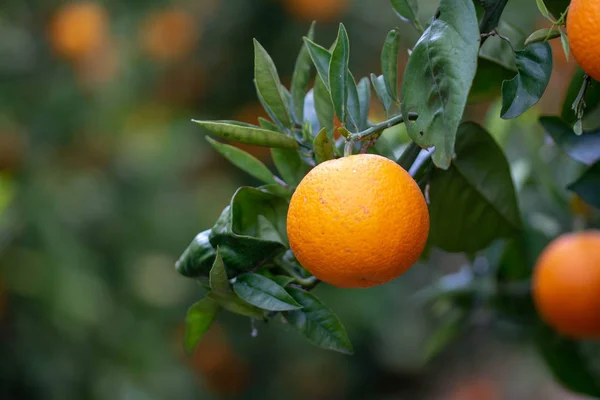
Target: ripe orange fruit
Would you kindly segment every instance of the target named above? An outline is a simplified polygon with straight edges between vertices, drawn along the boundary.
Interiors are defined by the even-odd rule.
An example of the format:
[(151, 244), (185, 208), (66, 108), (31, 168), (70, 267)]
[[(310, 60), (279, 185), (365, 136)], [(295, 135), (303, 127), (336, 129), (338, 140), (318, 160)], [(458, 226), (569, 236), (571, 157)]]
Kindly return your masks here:
[(89, 2), (78, 2), (66, 4), (56, 12), (50, 24), (49, 33), (52, 46), (57, 53), (69, 59), (76, 61), (83, 59), (102, 47), (107, 37), (108, 25), (108, 15), (104, 7), (95, 2), (87, 1)]
[(600, 80), (600, 30), (597, 29), (600, 24), (600, 3), (596, 0), (572, 0), (570, 4), (567, 19), (567, 32), (571, 51), (574, 57), (583, 70), (596, 80)]
[(404, 169), (389, 159), (376, 155), (365, 154), (346, 157), (321, 163), (307, 174), (298, 186), (291, 199), (287, 219), (287, 231), (291, 248), (301, 265), (322, 281), (343, 288), (369, 287), (385, 283), (401, 275), (417, 260), (424, 248), (429, 233), (429, 215), (426, 202), (417, 184)]
[(199, 38), (199, 32), (197, 29), (197, 24), (187, 11), (173, 8), (149, 15), (143, 24), (140, 34), (141, 45), (147, 54), (153, 59), (164, 62), (177, 61), (183, 59), (191, 53)]
[(337, 20), (344, 12), (348, 6), (348, 0), (284, 0), (284, 3), (289, 12), (293, 15), (302, 19), (311, 21), (314, 20), (324, 22)]
[(549, 244), (539, 257), (535, 267), (533, 282), (533, 296), (537, 310), (545, 322), (564, 335), (576, 338), (600, 338), (600, 231), (586, 231), (562, 235)]

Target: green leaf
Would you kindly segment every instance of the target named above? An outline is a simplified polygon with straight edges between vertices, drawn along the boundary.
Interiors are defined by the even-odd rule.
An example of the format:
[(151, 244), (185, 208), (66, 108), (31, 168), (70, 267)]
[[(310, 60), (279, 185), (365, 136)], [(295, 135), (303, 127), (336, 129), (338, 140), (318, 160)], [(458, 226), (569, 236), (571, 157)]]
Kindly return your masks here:
[(216, 255), (215, 260), (212, 267), (210, 271), (209, 280), (210, 289), (214, 292), (218, 294), (226, 294), (231, 291), (224, 263), (221, 257), (219, 247), (217, 247)]
[(600, 160), (600, 129), (586, 132), (580, 135), (575, 135), (572, 130), (571, 126), (558, 117), (541, 117), (540, 122), (544, 129), (552, 138), (555, 144), (564, 151), (573, 159), (589, 166)]
[(348, 81), (347, 112), (346, 124), (345, 125), (347, 129), (353, 132), (358, 132), (359, 128), (358, 126), (361, 119), (360, 101), (356, 84), (354, 77), (349, 71), (348, 74)]
[(570, 3), (570, 0), (545, 0), (545, 4), (547, 8), (552, 14), (554, 17), (558, 19), (562, 13), (566, 10)]
[(335, 42), (331, 56), (329, 67), (328, 76), (331, 96), (335, 112), (341, 122), (346, 122), (346, 113), (348, 93), (348, 80), (349, 48), (349, 39), (344, 25), (340, 23), (337, 38)]
[[(576, 99), (584, 81), (584, 77), (585, 73), (578, 67), (573, 76), (563, 103), (561, 116), (567, 123), (572, 124), (577, 121), (577, 117), (572, 107), (574, 102)], [(590, 111), (596, 108), (600, 102), (600, 82), (593, 80), (591, 80), (585, 94), (584, 99), (586, 106), (586, 110)]]
[(240, 315), (257, 319), (264, 319), (264, 311), (246, 302), (237, 296), (233, 291), (226, 294), (219, 294), (214, 292), (210, 292), (207, 297), (228, 311)]
[(469, 104), (475, 104), (495, 99), (501, 95), (500, 89), (503, 81), (512, 78), (515, 72), (496, 62), (480, 57), (478, 64), (477, 72), (475, 77), (469, 94), (468, 101)]
[(365, 77), (358, 82), (357, 89), (359, 99), (360, 111), (360, 118), (358, 122), (358, 126), (359, 130), (363, 130), (367, 128), (370, 107), (371, 97), (371, 90), (369, 78)]
[(193, 278), (201, 276), (208, 276), (210, 269), (211, 269), (216, 256), (216, 252), (209, 241), (210, 230), (206, 230), (197, 235), (186, 249), (176, 263), (176, 269), (181, 275)]
[(390, 109), (392, 103), (392, 99), (389, 94), (386, 88), (383, 75), (379, 76), (372, 74), (370, 76), (372, 84), (378, 98), (384, 107), (387, 114)]
[(282, 89), (281, 83), (275, 66), (271, 58), (265, 49), (261, 46), (259, 42), (254, 39), (255, 65), (254, 69), (255, 75), (255, 79), (257, 88), (269, 109), (271, 109), (279, 122), (287, 127), (291, 126), (290, 111)]
[(286, 291), (284, 288), (272, 280), (264, 276), (256, 274), (245, 274), (237, 277), (233, 285), (234, 291), (240, 298), (248, 303), (264, 310), (273, 311), (283, 311), (294, 310), (302, 308)]
[[(221, 255), (226, 262), (228, 276), (232, 277), (240, 273), (245, 272), (260, 265), (281, 253), (287, 248), (286, 219), (288, 204), (284, 198), (261, 190), (249, 187), (240, 187), (233, 196), (229, 206), (225, 208), (210, 233), (209, 240), (213, 247), (219, 246)], [(265, 225), (265, 220), (269, 221), (269, 226)]]
[(538, 8), (540, 12), (544, 17), (549, 18), (549, 12), (545, 5), (544, 0), (536, 0), (536, 3)]
[(291, 287), (287, 289), (289, 293), (303, 308), (295, 311), (285, 312), (284, 316), (286, 320), (312, 343), (317, 346), (325, 349), (337, 351), (346, 354), (353, 354), (353, 349), (349, 339), (343, 326), (335, 314), (313, 295), (301, 289)]
[(250, 175), (268, 184), (272, 183), (276, 183), (272, 173), (269, 170), (262, 162), (250, 154), (240, 149), (230, 145), (220, 143), (209, 137), (206, 137), (207, 141), (222, 155), (230, 162)]
[(442, 0), (439, 11), (439, 17), (433, 21), (418, 41), (410, 57), (404, 74), (401, 97), (401, 110), (403, 115), (407, 115), (411, 112), (417, 112), (419, 116), (416, 121), (407, 122), (406, 126), (410, 138), (423, 148), (435, 147), (432, 159), (436, 166), (445, 169), (449, 167), (454, 150), (457, 129), (462, 117), (471, 85), (476, 73), (480, 39), (477, 18), (472, 0)]
[(284, 287), (293, 282), (294, 282), (295, 279), (289, 276), (279, 275), (272, 277), (272, 280), (278, 284), (279, 286)]
[[(301, 49), (297, 58), (294, 70), (292, 77), (291, 88), (292, 103), (293, 103), (292, 111), (295, 122), (299, 125), (302, 125), (304, 120), (304, 98), (307, 92), (309, 85), (312, 63), (312, 62), (309, 52), (305, 43), (303, 42)], [(315, 22), (313, 22), (308, 32), (307, 36), (311, 41), (314, 38)]]
[(326, 49), (319, 45), (315, 43), (310, 39), (304, 36), (304, 41), (314, 65), (319, 75), (328, 91), (329, 91), (329, 69), (331, 57), (331, 53)]
[(385, 40), (381, 55), (381, 63), (384, 80), (387, 91), (391, 98), (396, 101), (398, 98), (398, 52), (400, 41), (400, 37), (399, 33), (396, 29), (392, 29), (388, 34)]
[(317, 76), (314, 87), (314, 99), (315, 109), (320, 126), (327, 128), (327, 131), (333, 135), (334, 119), (334, 110), (330, 95), (326, 87), (321, 78)]
[(561, 36), (561, 32), (555, 29), (549, 28), (544, 28), (536, 31), (531, 34), (525, 41), (526, 46), (532, 43), (548, 41)]
[(391, 0), (391, 4), (394, 10), (400, 18), (406, 21), (410, 22), (417, 21), (418, 13), (418, 0)]
[(598, 360), (598, 354), (589, 354), (582, 342), (574, 341), (561, 336), (545, 326), (540, 325), (536, 334), (536, 340), (539, 350), (555, 379), (571, 391), (596, 398), (600, 396), (600, 374), (595, 370), (591, 368), (594, 363), (594, 358)]
[(242, 143), (279, 148), (285, 148), (294, 149), (298, 148), (298, 143), (290, 137), (283, 134), (267, 130), (252, 126), (245, 126), (234, 124), (230, 122), (220, 121), (205, 121), (191, 120), (212, 133), (220, 137), (230, 140)]
[(259, 124), (262, 129), (269, 130), (275, 132), (280, 132), (280, 128), (275, 124), (268, 120), (262, 117), (259, 117), (258, 120)]
[(597, 208), (600, 208), (600, 160), (587, 169), (575, 182), (569, 184), (568, 189), (576, 193), (587, 203)]
[(504, 119), (516, 118), (538, 102), (545, 90), (549, 82), (552, 70), (552, 52), (549, 43), (534, 43), (525, 47), (523, 50), (515, 52), (518, 71), (517, 75), (511, 80), (502, 82), (502, 104), (501, 117)]
[(187, 313), (186, 320), (186, 326), (184, 342), (184, 347), (188, 353), (192, 353), (195, 348), (202, 337), (211, 326), (220, 308), (218, 304), (209, 298), (203, 298), (190, 307)]
[(328, 137), (326, 128), (322, 128), (315, 138), (313, 146), (314, 150), (316, 163), (319, 164), (325, 161), (330, 160), (334, 158), (334, 149), (332, 141)]
[(307, 173), (310, 168), (301, 158), (297, 151), (292, 150), (272, 149), (271, 154), (276, 167), (284, 181), (291, 186), (296, 187)]
[(464, 123), (459, 126), (456, 147), (456, 157), (452, 162), (448, 170), (434, 169), (431, 174), (429, 191), (431, 227), (429, 239), (431, 244), (449, 252), (465, 252), (471, 254), (488, 246), (493, 240), (504, 237), (511, 237), (521, 229), (522, 223), (508, 163), (501, 149), (488, 132), (474, 123)]

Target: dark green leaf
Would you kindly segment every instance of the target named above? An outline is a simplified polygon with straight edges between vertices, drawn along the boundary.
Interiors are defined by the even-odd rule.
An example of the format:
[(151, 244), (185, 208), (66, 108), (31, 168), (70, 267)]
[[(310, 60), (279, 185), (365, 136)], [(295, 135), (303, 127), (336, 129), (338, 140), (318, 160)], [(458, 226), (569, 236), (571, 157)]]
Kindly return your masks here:
[(398, 100), (398, 52), (400, 41), (400, 37), (399, 33), (396, 29), (392, 29), (388, 34), (385, 40), (381, 56), (382, 71), (386, 88), (388, 93), (393, 100)]
[(335, 112), (341, 122), (346, 122), (346, 113), (348, 93), (348, 80), (349, 48), (349, 39), (344, 25), (340, 23), (337, 38), (335, 42), (331, 56), (329, 67), (328, 76), (331, 96)]
[(207, 295), (207, 297), (228, 311), (240, 315), (257, 319), (264, 319), (264, 311), (246, 302), (240, 298), (233, 292), (222, 294), (212, 292)]
[(503, 81), (512, 78), (515, 72), (496, 62), (483, 58), (479, 58), (479, 61), (476, 75), (471, 88), (468, 99), (468, 104), (475, 104), (494, 99), (501, 95), (501, 86)]
[(325, 127), (333, 136), (334, 118), (334, 110), (330, 95), (321, 78), (317, 76), (314, 87), (314, 100), (315, 108), (320, 127)]
[(290, 137), (283, 134), (251, 126), (243, 126), (221, 121), (203, 121), (193, 120), (193, 121), (212, 133), (220, 137), (242, 143), (279, 148), (286, 148), (293, 149), (298, 148), (298, 143)]
[(592, 370), (592, 357), (598, 358), (598, 354), (589, 355), (584, 349), (581, 342), (574, 341), (561, 336), (545, 326), (540, 325), (536, 337), (537, 344), (540, 351), (555, 379), (567, 388), (574, 392), (594, 397), (600, 397), (600, 374), (596, 371)]
[(272, 280), (264, 276), (256, 274), (244, 274), (237, 277), (233, 287), (236, 294), (242, 299), (248, 303), (265, 310), (272, 311), (283, 311), (294, 310), (302, 308), (286, 291), (284, 288)]
[(502, 104), (501, 117), (505, 119), (515, 118), (522, 114), (532, 106), (536, 104), (543, 94), (549, 82), (552, 70), (552, 51), (549, 43), (534, 43), (527, 46), (522, 51), (516, 51), (516, 63), (518, 70), (517, 75), (511, 80), (502, 82)]
[(353, 349), (349, 339), (343, 326), (335, 314), (313, 295), (301, 289), (291, 287), (287, 289), (290, 294), (303, 308), (299, 310), (284, 313), (286, 320), (312, 343), (317, 346), (325, 349), (332, 350), (347, 354), (353, 354)]
[(261, 190), (249, 187), (241, 187), (234, 195), (229, 206), (225, 208), (209, 235), (210, 242), (214, 247), (219, 246), (221, 254), (226, 263), (228, 275), (231, 277), (256, 267), (284, 251), (288, 245), (286, 230), (286, 219), (288, 204), (284, 198)]
[(240, 149), (230, 145), (220, 143), (208, 137), (206, 138), (213, 147), (222, 155), (233, 164), (250, 175), (268, 184), (271, 183), (276, 183), (272, 173), (269, 170), (263, 163), (253, 156), (246, 152)]
[(184, 252), (176, 263), (176, 268), (179, 273), (184, 276), (193, 278), (201, 276), (208, 276), (209, 272), (212, 267), (216, 255), (216, 251), (209, 242), (209, 238), (210, 230), (206, 230), (198, 234)]
[(214, 292), (218, 294), (226, 294), (231, 291), (224, 263), (221, 257), (219, 247), (217, 247), (216, 256), (212, 267), (210, 271), (209, 281), (210, 289)]
[(425, 344), (424, 353), (425, 359), (429, 360), (437, 355), (460, 336), (461, 333), (465, 331), (468, 323), (469, 313), (457, 307), (450, 310), (444, 317), (435, 331), (427, 340)]
[(255, 69), (254, 67), (256, 86), (266, 104), (273, 112), (280, 123), (287, 127), (291, 126), (290, 112), (289, 107), (282, 89), (281, 83), (275, 65), (266, 50), (262, 47), (258, 41), (254, 40), (255, 60)]
[(310, 39), (305, 37), (304, 41), (314, 65), (319, 75), (328, 91), (329, 91), (329, 68), (331, 57), (331, 53), (326, 49), (319, 45), (315, 43)]
[(361, 118), (360, 109), (360, 101), (356, 84), (355, 80), (352, 74), (348, 72), (348, 89), (346, 123), (345, 125), (347, 129), (353, 132), (359, 132), (359, 122)]
[[(577, 121), (577, 117), (572, 107), (573, 104), (576, 99), (584, 81), (584, 77), (585, 73), (578, 66), (572, 79), (565, 98), (562, 108), (561, 116), (567, 123), (572, 124)], [(597, 107), (600, 102), (600, 83), (594, 80), (591, 80), (586, 92), (584, 99), (586, 106), (586, 110), (590, 111)]]
[(371, 91), (370, 82), (368, 78), (364, 77), (359, 82), (357, 86), (357, 90), (359, 99), (360, 109), (360, 119), (358, 123), (359, 130), (363, 130), (367, 128), (370, 107), (371, 97)]
[[(254, 78), (253, 83), (255, 87), (257, 98), (269, 117), (273, 121), (275, 121), (279, 128), (279, 129), (275, 130), (279, 132), (281, 131), (285, 132), (288, 128), (282, 123), (280, 122), (275, 114), (271, 109), (266, 103), (257, 85), (256, 78), (255, 80)], [(253, 125), (247, 124), (244, 125), (252, 126)]]
[(569, 185), (568, 189), (578, 194), (584, 201), (597, 208), (600, 208), (600, 161), (591, 166), (574, 182)]
[(541, 117), (540, 122), (546, 131), (552, 138), (556, 145), (568, 154), (573, 159), (589, 166), (600, 160), (600, 130), (586, 132), (580, 135), (576, 135), (568, 124), (558, 117)]
[(192, 353), (195, 348), (202, 337), (211, 326), (220, 308), (218, 304), (209, 298), (203, 298), (189, 308), (186, 318), (186, 326), (184, 344), (185, 349), (188, 353)]
[(413, 112), (418, 112), (418, 120), (406, 123), (409, 136), (419, 145), (424, 148), (435, 147), (432, 159), (436, 166), (445, 169), (449, 167), (453, 155), (457, 129), (462, 117), (471, 85), (476, 73), (479, 48), (479, 28), (474, 6), (472, 0), (442, 0), (439, 11), (439, 17), (433, 21), (418, 41), (410, 57), (404, 74), (401, 98), (401, 108), (403, 116)]
[(466, 252), (471, 254), (488, 246), (493, 240), (514, 235), (521, 227), (521, 219), (508, 163), (501, 149), (487, 131), (473, 123), (464, 123), (459, 126), (456, 147), (456, 156), (447, 172), (436, 168), (432, 171), (429, 190), (431, 227), (429, 239), (431, 244), (450, 252)]
[(297, 151), (292, 150), (272, 149), (271, 154), (276, 167), (284, 181), (291, 186), (296, 187), (306, 174), (310, 168), (301, 158)]
[(409, 22), (416, 21), (418, 16), (418, 0), (391, 0), (391, 3), (394, 10), (398, 15), (402, 19)]
[[(291, 87), (292, 104), (293, 103), (292, 111), (295, 122), (299, 125), (302, 125), (304, 120), (304, 98), (308, 89), (312, 64), (311, 58), (305, 43), (304, 42), (297, 58), (292, 78)], [(315, 23), (313, 21), (307, 35), (310, 40), (313, 40), (314, 36)]]
[(562, 35), (561, 34), (560, 31), (550, 28), (544, 28), (536, 31), (529, 36), (525, 41), (526, 46), (532, 43), (542, 42), (556, 38)]
[(378, 98), (384, 107), (386, 113), (389, 112), (392, 103), (392, 99), (389, 94), (386, 88), (383, 75), (379, 76), (372, 74), (370, 76), (372, 84)]
[(333, 144), (328, 137), (326, 128), (323, 128), (317, 135), (314, 140), (313, 149), (314, 147), (315, 159), (317, 164), (321, 163), (325, 161), (330, 160), (334, 158), (334, 149)]

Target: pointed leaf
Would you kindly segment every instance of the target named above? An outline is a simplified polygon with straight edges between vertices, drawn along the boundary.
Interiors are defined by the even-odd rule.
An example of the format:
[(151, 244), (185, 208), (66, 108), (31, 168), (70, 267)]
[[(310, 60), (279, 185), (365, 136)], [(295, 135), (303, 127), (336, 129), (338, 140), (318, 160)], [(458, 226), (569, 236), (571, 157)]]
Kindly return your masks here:
[(552, 52), (549, 43), (534, 43), (529, 45), (522, 50), (516, 52), (516, 61), (518, 72), (516, 76), (511, 80), (502, 82), (502, 103), (501, 118), (506, 119), (515, 118), (522, 114), (538, 102), (545, 90), (549, 82), (552, 69)]
[[(584, 77), (585, 73), (578, 67), (573, 76), (563, 103), (561, 116), (567, 123), (572, 124), (578, 120), (572, 107), (574, 102), (576, 99), (584, 81)], [(586, 112), (594, 110), (600, 103), (600, 82), (593, 80), (591, 80), (585, 94), (584, 100), (586, 105)]]
[(291, 126), (290, 113), (289, 108), (281, 88), (281, 83), (275, 65), (266, 50), (262, 47), (258, 41), (254, 40), (255, 56), (255, 79), (257, 88), (262, 96), (265, 103), (273, 112), (277, 118), (277, 120), (287, 127)]
[(475, 123), (464, 123), (459, 126), (456, 145), (456, 156), (448, 170), (434, 169), (431, 174), (429, 191), (431, 227), (429, 239), (431, 244), (449, 252), (465, 252), (471, 254), (486, 247), (495, 239), (514, 236), (521, 228), (522, 224), (509, 165), (501, 149), (488, 132)]
[(391, 4), (394, 10), (400, 18), (406, 21), (412, 22), (417, 21), (418, 13), (418, 0), (391, 0)]
[(264, 311), (246, 302), (240, 298), (232, 291), (224, 294), (220, 294), (213, 292), (210, 293), (206, 296), (226, 310), (235, 314), (257, 319), (264, 319)]
[(600, 162), (597, 162), (591, 166), (574, 182), (569, 185), (568, 189), (576, 193), (587, 203), (597, 208), (600, 208)]
[(545, 4), (547, 8), (552, 14), (557, 20), (560, 16), (567, 8), (569, 6), (570, 0), (545, 0)]
[(274, 282), (283, 287), (284, 287), (293, 282), (294, 282), (294, 278), (290, 277), (291, 276), (277, 275), (272, 278)]
[(325, 85), (320, 77), (317, 76), (314, 87), (314, 101), (316, 114), (321, 128), (325, 127), (330, 132), (333, 134), (334, 121), (334, 110), (330, 95)]
[(202, 337), (211, 326), (220, 308), (218, 304), (209, 298), (204, 298), (189, 308), (186, 318), (186, 326), (184, 344), (185, 349), (188, 353), (192, 353), (195, 348)]
[(303, 308), (299, 310), (284, 313), (286, 320), (312, 343), (317, 346), (325, 349), (337, 351), (346, 354), (353, 354), (353, 349), (349, 339), (343, 326), (335, 314), (318, 299), (312, 294), (300, 289), (291, 287), (287, 289), (290, 294)]
[(225, 294), (231, 291), (228, 279), (223, 260), (222, 260), (219, 247), (217, 247), (216, 253), (216, 257), (210, 272), (210, 279), (209, 283), (212, 291), (218, 294)]
[(312, 41), (311, 39), (304, 37), (304, 41), (314, 65), (319, 75), (328, 91), (329, 91), (329, 67), (331, 58), (331, 54), (328, 50), (317, 44)]
[(357, 86), (357, 90), (359, 99), (360, 111), (360, 119), (358, 123), (359, 130), (363, 130), (367, 128), (371, 99), (371, 91), (370, 82), (368, 78), (364, 77), (359, 82)]
[(207, 141), (222, 155), (233, 164), (250, 175), (268, 184), (272, 183), (276, 183), (272, 173), (269, 170), (262, 162), (250, 154), (236, 147), (218, 142), (209, 137), (206, 137)]
[(388, 93), (392, 99), (396, 101), (398, 98), (398, 52), (400, 41), (400, 37), (399, 33), (396, 29), (392, 29), (388, 34), (384, 43), (381, 58), (382, 71), (386, 88)]
[(308, 171), (310, 168), (301, 158), (297, 151), (293, 150), (272, 149), (271, 154), (275, 165), (281, 176), (286, 183), (293, 187), (296, 187)]
[[(297, 58), (292, 78), (291, 87), (291, 92), (293, 105), (292, 110), (293, 116), (295, 121), (298, 125), (302, 125), (304, 120), (304, 100), (309, 84), (312, 65), (312, 61), (309, 52), (305, 43), (303, 42), (301, 49)], [(313, 22), (308, 32), (307, 37), (312, 41), (314, 37), (315, 23)]]
[(361, 119), (360, 110), (360, 103), (357, 86), (353, 75), (348, 71), (348, 90), (346, 116), (346, 128), (352, 132), (359, 132), (359, 123)]
[(285, 130), (288, 128), (280, 121), (279, 121), (277, 117), (273, 111), (266, 103), (257, 85), (256, 78), (255, 80), (254, 78), (253, 83), (255, 87), (257, 98), (271, 120), (276, 122), (275, 123), (282, 129), (278, 129), (277, 131)]
[(205, 121), (191, 120), (212, 133), (220, 137), (237, 142), (269, 147), (294, 149), (298, 147), (298, 143), (293, 139), (286, 135), (252, 126), (243, 126), (223, 121)]
[(412, 140), (425, 149), (435, 145), (432, 159), (436, 166), (444, 169), (449, 167), (454, 150), (457, 129), (462, 117), (471, 85), (476, 73), (480, 39), (478, 21), (472, 0), (442, 0), (439, 10), (439, 17), (434, 20), (418, 41), (410, 57), (404, 74), (401, 97), (401, 108), (403, 116), (413, 112), (418, 112), (418, 120), (406, 123), (408, 133)]
[(561, 32), (555, 29), (549, 28), (544, 28), (538, 30), (534, 32), (526, 39), (524, 44), (526, 46), (532, 43), (541, 42), (547, 41), (561, 36)]
[(343, 24), (340, 23), (337, 38), (335, 42), (331, 57), (328, 74), (331, 96), (335, 112), (339, 119), (343, 124), (346, 120), (346, 113), (348, 93), (348, 75), (349, 53), (349, 42), (346, 30)]
[(386, 113), (389, 112), (391, 106), (392, 100), (386, 88), (383, 75), (379, 76), (372, 74), (370, 76), (372, 84), (378, 98), (384, 107)]
[(589, 131), (579, 135), (574, 134), (571, 126), (558, 117), (541, 117), (540, 122), (546, 131), (552, 138), (555, 144), (569, 155), (573, 159), (589, 166), (600, 160), (600, 129), (595, 131)]
[(259, 117), (258, 120), (259, 124), (262, 129), (268, 130), (276, 132), (280, 132), (280, 130), (278, 126), (265, 118)]
[(265, 310), (272, 311), (283, 311), (294, 310), (302, 308), (286, 291), (285, 289), (272, 280), (264, 276), (256, 274), (245, 274), (238, 277), (233, 285), (234, 292), (242, 299), (248, 303)]
[(540, 12), (544, 17), (549, 18), (549, 12), (545, 5), (544, 0), (536, 0), (536, 3), (538, 8)]
[(318, 164), (323, 162), (334, 158), (334, 149), (332, 141), (328, 137), (326, 128), (323, 128), (317, 135), (314, 140), (314, 144), (313, 146), (315, 155), (316, 163)]

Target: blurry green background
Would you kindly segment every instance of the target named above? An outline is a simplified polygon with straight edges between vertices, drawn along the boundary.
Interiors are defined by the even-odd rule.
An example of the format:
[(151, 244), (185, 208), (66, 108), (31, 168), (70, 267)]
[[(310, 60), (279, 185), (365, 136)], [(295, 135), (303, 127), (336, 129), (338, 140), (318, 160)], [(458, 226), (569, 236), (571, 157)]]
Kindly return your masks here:
[[(316, 41), (329, 46), (341, 20), (347, 25), (351, 40), (351, 67), (357, 77), (380, 71), (380, 47), (388, 30), (399, 25), (407, 49), (418, 35), (395, 16), (386, 0), (174, 0), (73, 2), (53, 0), (2, 0), (0, 7), (0, 399), (211, 399), (215, 398), (274, 399), (576, 399), (552, 383), (527, 334), (487, 312), (473, 313), (462, 337), (432, 359), (428, 338), (438, 328), (436, 320), (413, 303), (414, 291), (446, 273), (456, 272), (465, 258), (435, 252), (427, 264), (415, 266), (408, 274), (390, 284), (367, 290), (343, 290), (321, 285), (315, 292), (341, 317), (357, 353), (351, 357), (316, 349), (281, 324), (258, 325), (259, 335), (252, 339), (249, 320), (223, 313), (191, 358), (182, 351), (183, 321), (187, 307), (199, 297), (199, 286), (177, 274), (173, 264), (197, 232), (211, 227), (237, 187), (258, 183), (232, 167), (206, 144), (205, 133), (189, 119), (235, 119), (252, 123), (263, 114), (253, 91), (253, 36), (272, 54), (285, 83), (289, 82), (296, 54), (312, 19), (318, 20)], [(523, 210), (537, 208), (538, 216), (527, 220), (550, 239), (571, 218), (567, 193), (559, 192), (559, 208), (544, 207), (537, 181), (528, 180), (537, 166), (559, 160), (568, 164), (552, 147), (544, 148), (543, 133), (535, 120), (540, 113), (557, 113), (574, 68), (554, 40), (555, 72), (544, 101), (517, 121), (499, 121), (497, 103), (492, 100), (468, 108), (468, 117), (485, 124), (508, 151), (519, 189), (532, 187), (519, 193)], [(534, 1), (509, 3), (504, 19), (527, 33), (543, 26)], [(419, 0), (423, 22), (434, 13), (438, 1)], [(269, 164), (269, 150), (246, 146), (255, 155)], [(573, 170), (557, 163), (560, 175)], [(527, 163), (533, 153), (538, 163)]]

